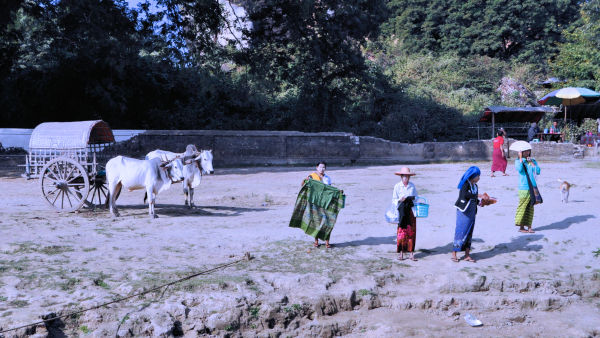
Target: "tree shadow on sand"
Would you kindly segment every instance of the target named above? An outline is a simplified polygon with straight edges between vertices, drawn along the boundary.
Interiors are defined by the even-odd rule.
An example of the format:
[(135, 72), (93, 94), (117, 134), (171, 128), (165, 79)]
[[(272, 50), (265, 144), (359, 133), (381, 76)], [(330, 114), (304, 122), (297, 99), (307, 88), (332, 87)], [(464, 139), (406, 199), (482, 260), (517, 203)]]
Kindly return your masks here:
[(395, 244), (396, 236), (388, 236), (386, 237), (368, 237), (364, 239), (340, 243), (336, 243), (334, 247), (348, 247), (357, 246), (370, 245)]
[[(271, 210), (267, 208), (252, 208), (238, 207), (216, 206), (196, 206), (193, 208), (189, 208), (186, 206), (178, 204), (155, 204), (155, 213), (160, 216), (163, 215), (172, 217), (193, 216), (231, 217), (238, 216), (250, 212), (261, 212)], [(148, 205), (137, 204), (135, 205), (117, 205), (119, 211), (131, 209), (137, 210), (144, 209), (147, 211)], [(219, 211), (218, 213), (211, 210)]]
[(563, 230), (569, 227), (574, 224), (581, 223), (593, 218), (597, 218), (593, 215), (581, 215), (575, 216), (568, 217), (561, 221), (552, 223), (538, 228), (534, 228), (535, 231), (554, 230)]

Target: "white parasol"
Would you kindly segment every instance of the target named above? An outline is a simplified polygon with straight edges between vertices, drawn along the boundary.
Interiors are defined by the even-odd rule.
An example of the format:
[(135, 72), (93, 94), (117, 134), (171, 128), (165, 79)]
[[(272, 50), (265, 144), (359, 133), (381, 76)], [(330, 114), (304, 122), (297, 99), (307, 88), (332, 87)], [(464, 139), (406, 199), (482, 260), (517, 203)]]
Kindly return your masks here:
[(519, 152), (532, 149), (531, 145), (528, 142), (524, 141), (516, 141), (510, 145), (510, 150)]

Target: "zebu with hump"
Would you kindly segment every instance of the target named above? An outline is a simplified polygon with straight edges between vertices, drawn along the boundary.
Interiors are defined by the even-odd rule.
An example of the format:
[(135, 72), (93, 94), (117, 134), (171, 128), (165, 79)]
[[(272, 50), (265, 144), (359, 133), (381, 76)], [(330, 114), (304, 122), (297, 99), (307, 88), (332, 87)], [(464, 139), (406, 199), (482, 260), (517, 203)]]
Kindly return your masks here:
[(184, 167), (183, 191), (185, 196), (185, 200), (184, 204), (190, 208), (194, 207), (194, 188), (198, 187), (201, 182), (203, 173), (209, 174), (213, 174), (214, 170), (212, 162), (213, 159), (212, 150), (204, 150), (198, 151), (195, 145), (188, 144), (184, 153), (176, 153), (158, 149), (151, 152), (146, 155), (146, 159), (155, 158), (171, 159), (179, 157), (183, 159)]
[(140, 160), (122, 156), (118, 156), (109, 160), (106, 165), (106, 175), (108, 186), (108, 199), (110, 212), (115, 217), (119, 216), (115, 202), (122, 188), (128, 189), (130, 191), (141, 189), (145, 189), (146, 193), (150, 198), (149, 205), (149, 214), (151, 218), (157, 218), (154, 208), (156, 196), (161, 192), (169, 188), (172, 183), (183, 180), (183, 166), (179, 157), (170, 161), (163, 161), (159, 158), (155, 158), (146, 160)]

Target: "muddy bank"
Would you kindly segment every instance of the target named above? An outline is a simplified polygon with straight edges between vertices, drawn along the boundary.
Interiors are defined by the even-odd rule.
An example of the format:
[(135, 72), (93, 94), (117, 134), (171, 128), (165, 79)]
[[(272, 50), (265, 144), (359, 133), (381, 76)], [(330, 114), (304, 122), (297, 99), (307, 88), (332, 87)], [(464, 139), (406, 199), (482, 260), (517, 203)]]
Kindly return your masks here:
[[(259, 336), (263, 337), (298, 336), (330, 337), (342, 335), (373, 336), (379, 333), (394, 335), (390, 329), (396, 327), (407, 335), (440, 334), (451, 328), (460, 330), (463, 335), (495, 335), (501, 332), (520, 336), (529, 331), (533, 335), (595, 336), (600, 334), (597, 314), (598, 294), (600, 287), (600, 273), (588, 274), (544, 281), (521, 281), (489, 280), (484, 276), (468, 277), (436, 289), (424, 279), (410, 286), (403, 273), (396, 273), (397, 267), (390, 272), (375, 275), (364, 289), (352, 289), (350, 281), (339, 282), (344, 286), (338, 287), (333, 280), (326, 281), (329, 292), (306, 297), (299, 289), (306, 284), (299, 281), (289, 288), (275, 288), (270, 280), (247, 280), (241, 283), (229, 283), (223, 282), (190, 292), (185, 291), (189, 284), (167, 298), (161, 291), (136, 300), (52, 322), (16, 332), (16, 336), (45, 335), (50, 331), (61, 332), (69, 336), (81, 335), (89, 331), (95, 336), (135, 337), (140, 336), (181, 336), (194, 337), (200, 335), (235, 337)], [(469, 328), (461, 317), (467, 313), (475, 313), (486, 325), (480, 328)], [(565, 320), (565, 313), (579, 312), (576, 317)], [(543, 321), (553, 317), (552, 327), (546, 327)], [(427, 325), (437, 327), (434, 331), (426, 332)]]
[[(541, 163), (543, 174), (537, 178), (545, 203), (536, 207), (534, 234), (519, 234), (512, 222), (517, 204), (517, 175), (509, 164), (509, 177), (481, 177), (480, 190), (498, 198), (499, 203), (479, 210), (473, 241), (473, 256), (478, 263), (450, 262), (454, 225), (456, 182), (470, 164), (444, 164), (411, 166), (419, 174), (411, 180), (430, 203), (429, 217), (417, 220), (417, 261), (398, 261), (394, 242), (395, 226), (384, 223), (383, 214), (397, 179), (393, 174), (396, 167), (329, 168), (332, 179), (348, 196), (346, 208), (342, 210), (332, 236), (333, 249), (316, 248), (300, 230), (286, 227), (300, 182), (310, 169), (266, 171), (246, 169), (205, 177), (196, 196), (197, 209), (186, 209), (178, 185), (158, 197), (156, 209), (160, 219), (150, 220), (142, 203), (143, 193), (124, 192), (119, 200), (122, 217), (112, 219), (106, 210), (85, 210), (70, 214), (57, 214), (44, 204), (36, 181), (0, 178), (0, 198), (7, 206), (0, 211), (0, 325), (4, 329), (38, 321), (43, 315), (64, 314), (102, 304), (234, 260), (249, 251), (255, 259), (171, 286), (167, 289), (55, 322), (50, 327), (71, 336), (263, 336), (399, 336), (434, 336), (459, 334), (466, 336), (595, 336), (600, 331), (599, 260), (593, 253), (600, 245), (597, 238), (599, 163), (580, 161), (569, 163)], [(569, 205), (561, 204), (557, 178), (575, 183)], [(461, 317), (466, 313), (474, 314), (485, 323), (481, 328), (469, 328)], [(17, 335), (45, 336), (48, 328), (38, 326), (34, 329), (17, 331)], [(489, 163), (479, 163), (484, 173), (489, 169)]]

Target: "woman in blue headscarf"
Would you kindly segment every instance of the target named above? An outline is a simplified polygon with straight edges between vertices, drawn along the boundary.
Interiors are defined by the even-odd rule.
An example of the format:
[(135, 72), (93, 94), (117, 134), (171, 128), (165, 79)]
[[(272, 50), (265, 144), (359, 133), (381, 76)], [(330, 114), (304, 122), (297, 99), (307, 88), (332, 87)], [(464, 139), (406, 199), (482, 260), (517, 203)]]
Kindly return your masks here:
[(456, 216), (456, 226), (453, 244), (452, 261), (458, 262), (457, 251), (465, 251), (464, 261), (475, 262), (475, 260), (469, 255), (477, 210), (477, 206), (479, 203), (479, 198), (477, 182), (479, 181), (481, 172), (479, 168), (475, 166), (471, 166), (463, 175), (458, 185), (459, 192), (459, 196), (455, 204), (457, 209)]

